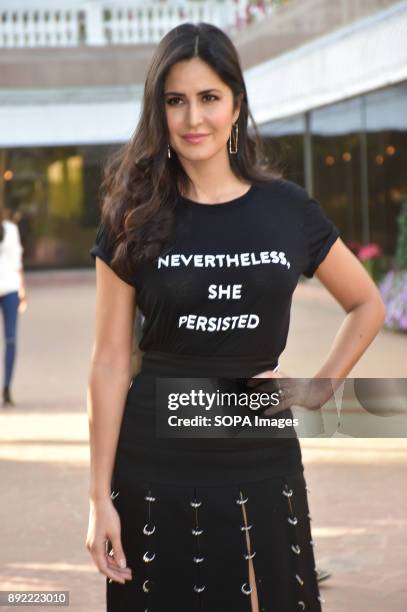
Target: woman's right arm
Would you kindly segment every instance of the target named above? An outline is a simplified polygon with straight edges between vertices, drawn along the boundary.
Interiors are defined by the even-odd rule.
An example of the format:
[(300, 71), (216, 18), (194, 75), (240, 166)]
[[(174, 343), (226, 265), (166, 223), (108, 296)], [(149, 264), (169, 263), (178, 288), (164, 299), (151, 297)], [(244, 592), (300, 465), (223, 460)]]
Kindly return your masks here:
[[(98, 257), (96, 261), (96, 312), (95, 339), (90, 366), (87, 395), (90, 443), (90, 484), (89, 488), (90, 508), (89, 525), (86, 544), (100, 572), (112, 579), (124, 583), (124, 579), (131, 579), (131, 570), (125, 567), (126, 561), (120, 538), (120, 521), (111, 499), (111, 482), (118, 439), (125, 403), (132, 376), (132, 345), (136, 302), (135, 289), (119, 278), (107, 264)], [(114, 558), (106, 554), (106, 540), (112, 543)]]

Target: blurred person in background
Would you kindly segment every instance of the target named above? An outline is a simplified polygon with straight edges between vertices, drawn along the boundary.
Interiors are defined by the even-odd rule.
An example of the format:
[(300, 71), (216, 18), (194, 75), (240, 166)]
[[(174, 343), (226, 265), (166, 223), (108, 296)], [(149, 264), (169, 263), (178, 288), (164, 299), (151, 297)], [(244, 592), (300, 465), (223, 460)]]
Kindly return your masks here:
[(16, 339), (18, 311), (24, 312), (27, 306), (22, 257), (23, 250), (18, 227), (12, 220), (11, 212), (6, 209), (0, 212), (0, 303), (4, 324), (4, 361), (3, 406), (14, 406), (10, 390), (16, 355)]

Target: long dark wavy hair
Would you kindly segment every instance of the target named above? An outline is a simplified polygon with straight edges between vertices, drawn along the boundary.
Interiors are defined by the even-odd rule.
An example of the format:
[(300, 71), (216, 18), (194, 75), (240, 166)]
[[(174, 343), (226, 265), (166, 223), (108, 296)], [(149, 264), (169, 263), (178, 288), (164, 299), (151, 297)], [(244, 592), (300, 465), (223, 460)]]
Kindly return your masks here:
[[(202, 22), (197, 24), (184, 23), (174, 28), (163, 37), (157, 47), (146, 76), (141, 114), (138, 124), (130, 141), (112, 156), (105, 165), (104, 178), (101, 186), (102, 200), (101, 222), (109, 238), (113, 256), (111, 262), (112, 268), (124, 279), (133, 277), (135, 264), (156, 259), (171, 238), (177, 197), (181, 193), (186, 193), (190, 180), (173, 149), (170, 159), (167, 154), (169, 135), (165, 110), (164, 84), (167, 75), (172, 66), (178, 62), (198, 57), (209, 65), (232, 91), (235, 111), (239, 96), (242, 96), (238, 125), (238, 152), (229, 156), (231, 169), (236, 176), (250, 183), (268, 182), (280, 176), (277, 166), (273, 167), (264, 154), (263, 145), (254, 120), (249, 109), (246, 88), (236, 48), (228, 36), (221, 29), (211, 24)], [(252, 122), (254, 137), (248, 133), (248, 117)]]

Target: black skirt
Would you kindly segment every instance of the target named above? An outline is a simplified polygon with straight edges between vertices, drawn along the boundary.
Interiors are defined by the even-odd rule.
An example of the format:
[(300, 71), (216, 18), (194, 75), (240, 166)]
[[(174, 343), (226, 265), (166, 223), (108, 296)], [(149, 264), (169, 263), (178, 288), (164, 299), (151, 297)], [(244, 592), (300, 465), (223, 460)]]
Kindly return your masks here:
[(298, 438), (165, 439), (156, 436), (156, 377), (248, 377), (276, 366), (276, 360), (261, 361), (182, 356), (155, 352), (144, 353), (141, 370), (133, 380), (127, 397), (119, 438), (112, 482), (112, 499), (121, 519), (121, 538), (128, 565), (132, 570), (133, 579), (122, 584), (106, 580), (107, 612), (167, 612), (174, 609), (178, 612), (251, 612), (253, 593), (257, 596), (260, 612), (321, 612), (321, 601), (317, 584), (306, 487)]

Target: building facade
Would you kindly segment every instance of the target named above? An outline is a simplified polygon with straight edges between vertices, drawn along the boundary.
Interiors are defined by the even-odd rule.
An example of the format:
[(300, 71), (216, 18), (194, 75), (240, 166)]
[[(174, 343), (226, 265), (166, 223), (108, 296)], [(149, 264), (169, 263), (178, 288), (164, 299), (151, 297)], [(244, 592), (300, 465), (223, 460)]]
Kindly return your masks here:
[[(232, 28), (231, 35), (241, 55), (251, 108), (270, 160), (279, 159), (284, 175), (304, 186), (326, 209), (346, 241), (362, 243), (377, 242), (390, 260), (394, 252), (397, 235), (397, 217), (401, 201), (407, 197), (407, 179), (405, 170), (407, 158), (407, 2), (398, 2), (335, 28), (331, 22), (327, 32), (313, 36), (305, 35), (297, 46), (287, 49), (282, 39), (280, 48), (273, 47), (272, 56), (264, 60), (264, 47), (256, 64), (255, 46), (265, 27), (264, 22), (240, 32)], [(140, 109), (144, 71), (156, 43), (149, 40), (132, 45), (127, 44), (85, 46), (75, 45), (35, 49), (7, 47), (0, 57), (0, 174), (2, 178), (0, 197), (6, 207), (18, 214), (25, 251), (25, 263), (28, 268), (71, 267), (90, 265), (88, 252), (99, 216), (99, 190), (104, 162), (112, 151), (128, 139), (135, 128)], [(275, 20), (284, 19), (288, 40), (295, 32), (295, 1), (268, 17), (276, 28)], [(293, 22), (286, 21), (289, 10)]]

